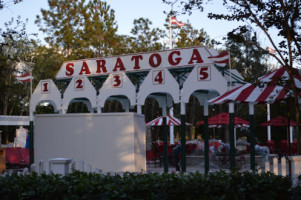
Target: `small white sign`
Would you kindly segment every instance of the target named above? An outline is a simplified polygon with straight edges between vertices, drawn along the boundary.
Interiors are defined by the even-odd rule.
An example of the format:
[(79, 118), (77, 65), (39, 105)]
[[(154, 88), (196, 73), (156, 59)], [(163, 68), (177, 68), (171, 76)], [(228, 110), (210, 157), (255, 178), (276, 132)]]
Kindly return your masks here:
[(79, 77), (81, 78), (75, 78), (74, 81), (74, 90), (77, 91), (81, 91), (85, 90), (85, 81), (83, 77)]
[(152, 75), (153, 79), (152, 77), (153, 83), (155, 85), (161, 85), (165, 83), (165, 71), (163, 70), (154, 70)]
[(51, 91), (51, 86), (50, 81), (41, 81), (41, 93), (44, 94), (49, 94)]
[(207, 66), (199, 66), (197, 72), (198, 70), (197, 76), (197, 80), (200, 81), (210, 81), (211, 79), (211, 67)]
[(122, 74), (115, 74), (112, 76), (111, 83), (112, 88), (121, 88), (123, 84), (123, 78)]

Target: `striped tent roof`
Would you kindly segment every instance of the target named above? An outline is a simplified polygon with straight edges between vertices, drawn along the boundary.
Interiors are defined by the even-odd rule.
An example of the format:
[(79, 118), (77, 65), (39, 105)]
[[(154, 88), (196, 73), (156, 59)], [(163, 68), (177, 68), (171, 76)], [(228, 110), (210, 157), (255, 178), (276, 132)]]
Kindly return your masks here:
[[(252, 84), (248, 83), (238, 87), (223, 94), (208, 101), (209, 103), (216, 104), (221, 104), (233, 102), (242, 103), (247, 103), (251, 102), (256, 103), (273, 103), (284, 99), (293, 94), (291, 89), (291, 85), (288, 80), (289, 80), (289, 75), (286, 70), (286, 67), (282, 67), (260, 78), (257, 82)], [(295, 83), (297, 88), (301, 88), (301, 79), (299, 73), (296, 69), (293, 69), (293, 75)], [(300, 94), (297, 96), (301, 96)]]
[[(166, 124), (169, 126), (176, 126), (181, 125), (181, 121), (179, 119), (169, 115), (167, 115), (166, 118)], [(163, 116), (161, 116), (159, 117), (154, 119), (149, 122), (146, 123), (146, 126), (162, 126), (163, 124)], [(188, 125), (192, 125), (186, 122), (185, 124)]]

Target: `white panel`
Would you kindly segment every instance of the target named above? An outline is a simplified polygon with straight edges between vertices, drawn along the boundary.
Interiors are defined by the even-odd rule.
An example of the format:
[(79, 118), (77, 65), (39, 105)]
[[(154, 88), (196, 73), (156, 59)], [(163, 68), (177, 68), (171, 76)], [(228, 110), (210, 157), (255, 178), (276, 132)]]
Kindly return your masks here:
[(70, 158), (77, 162), (84, 161), (85, 165), (91, 165), (96, 168), (106, 171), (118, 172), (123, 171), (134, 171), (138, 172), (146, 170), (145, 143), (145, 126), (144, 115), (132, 113), (123, 113), (81, 114), (69, 114), (35, 115), (34, 140), (34, 151), (36, 166), (40, 160), (47, 160), (55, 158)]
[(108, 77), (99, 91), (98, 100), (98, 106), (103, 107), (104, 107), (105, 103), (105, 102), (110, 96), (114, 96), (119, 95), (126, 96), (130, 101), (131, 106), (134, 106), (136, 103), (136, 89), (135, 87), (125, 73), (126, 72), (120, 72), (116, 73), (111, 73)]
[(222, 94), (227, 91), (227, 81), (217, 69), (212, 65), (207, 65), (209, 66), (195, 66), (194, 68), (187, 78), (183, 85), (183, 92), (181, 97), (181, 101), (187, 103), (189, 102), (189, 99), (193, 92), (200, 90), (216, 91), (220, 94)]
[(60, 109), (61, 107), (61, 94), (52, 79), (48, 79), (44, 80), (41, 80), (38, 84), (33, 93), (30, 102), (30, 110), (31, 112), (35, 112), (36, 107), (40, 102), (47, 101), (51, 103), (55, 110), (56, 111)]
[(140, 87), (137, 96), (137, 104), (140, 105), (144, 105), (146, 97), (153, 93), (167, 93), (171, 95), (173, 99), (174, 103), (179, 103), (179, 85), (172, 75), (171, 74), (166, 68), (162, 69), (152, 69), (148, 74), (143, 82)]
[(70, 103), (72, 99), (79, 98), (86, 98), (90, 101), (92, 108), (96, 108), (96, 102), (97, 98), (96, 91), (94, 87), (91, 83), (87, 77), (83, 76), (77, 76), (79, 77), (74, 77), (69, 84), (67, 88), (64, 93), (64, 96), (62, 106), (63, 110), (67, 110)]

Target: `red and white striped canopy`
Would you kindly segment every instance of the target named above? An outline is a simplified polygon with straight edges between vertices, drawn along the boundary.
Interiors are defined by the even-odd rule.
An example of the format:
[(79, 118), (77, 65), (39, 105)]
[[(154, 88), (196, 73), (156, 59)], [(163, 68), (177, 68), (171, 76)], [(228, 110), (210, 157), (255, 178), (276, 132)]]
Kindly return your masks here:
[[(179, 119), (169, 115), (167, 115), (166, 118), (166, 124), (169, 126), (176, 126), (181, 125), (181, 121)], [(152, 120), (151, 121), (146, 123), (146, 126), (162, 126), (163, 124), (163, 116), (156, 118)], [(185, 124), (188, 125), (192, 125), (186, 122)]]
[[(285, 69), (287, 67), (282, 67), (262, 77), (254, 84), (248, 83), (244, 85), (238, 87), (208, 101), (209, 103), (216, 104), (221, 104), (233, 102), (240, 103), (273, 103), (284, 99), (293, 94), (291, 87), (289, 83), (289, 75)], [(297, 88), (301, 88), (301, 79), (299, 74), (297, 70), (293, 68), (293, 75), (295, 83)], [(300, 93), (298, 96), (301, 97)]]

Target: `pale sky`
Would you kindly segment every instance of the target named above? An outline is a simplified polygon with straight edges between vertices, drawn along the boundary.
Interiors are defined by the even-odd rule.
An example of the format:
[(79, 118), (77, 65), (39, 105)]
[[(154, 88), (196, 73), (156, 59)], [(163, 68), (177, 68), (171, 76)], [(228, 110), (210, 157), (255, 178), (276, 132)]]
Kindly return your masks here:
[[(163, 3), (162, 0), (107, 0), (108, 4), (115, 10), (115, 16), (118, 26), (118, 34), (130, 35), (130, 32), (133, 27), (133, 20), (141, 17), (149, 19), (153, 23), (153, 27), (158, 27), (164, 30), (164, 26), (166, 15), (162, 12), (171, 10), (171, 6)], [(178, 21), (185, 23), (189, 20), (193, 27), (197, 29), (203, 28), (209, 35), (211, 39), (219, 40), (234, 28), (238, 26), (238, 22), (231, 22), (220, 20), (210, 20), (207, 16), (209, 12), (218, 13), (226, 13), (227, 11), (222, 4), (223, 0), (216, 0), (204, 5), (204, 12), (202, 12), (195, 10), (192, 15), (181, 15), (177, 16)], [(26, 18), (29, 20), (27, 28), (28, 33), (38, 33), (40, 39), (44, 38), (43, 33), (39, 31), (37, 26), (34, 22), (36, 18), (36, 15), (41, 15), (41, 8), (48, 9), (48, 0), (24, 0), (23, 2), (16, 5), (12, 3), (6, 8), (0, 11), (0, 28), (4, 26), (4, 23), (8, 21), (13, 17), (16, 18), (19, 14), (24, 21)], [(269, 43), (262, 37), (263, 33), (259, 31), (257, 33), (263, 46), (269, 46)], [(174, 9), (175, 7), (180, 4), (175, 4)]]
[[(162, 3), (162, 0), (107, 0), (108, 4), (115, 10), (115, 16), (118, 26), (118, 33), (129, 35), (132, 28), (134, 19), (137, 19), (141, 17), (146, 18), (153, 22), (153, 27), (158, 27), (164, 29), (164, 25), (166, 16), (162, 11), (169, 11), (172, 6)], [(191, 16), (187, 15), (183, 15), (177, 16), (178, 21), (186, 23), (188, 19), (193, 27), (199, 29), (204, 28), (211, 38), (221, 39), (223, 35), (225, 35), (237, 25), (237, 23), (233, 23), (220, 21), (211, 20), (207, 18), (207, 12), (216, 12), (218, 13), (225, 12), (225, 8), (221, 4), (223, 1), (219, 0), (219, 6), (217, 1), (205, 5), (205, 12), (195, 11)], [(12, 17), (16, 18), (19, 14), (23, 20), (28, 19), (28, 32), (33, 33), (39, 33), (39, 37), (43, 39), (43, 34), (38, 29), (37, 25), (34, 23), (36, 16), (41, 14), (41, 8), (48, 9), (48, 0), (23, 0), (25, 1), (14, 6), (11, 2), (10, 8), (6, 8), (0, 11), (0, 27), (3, 27), (4, 22), (9, 21)], [(176, 7), (176, 3), (174, 7)]]

